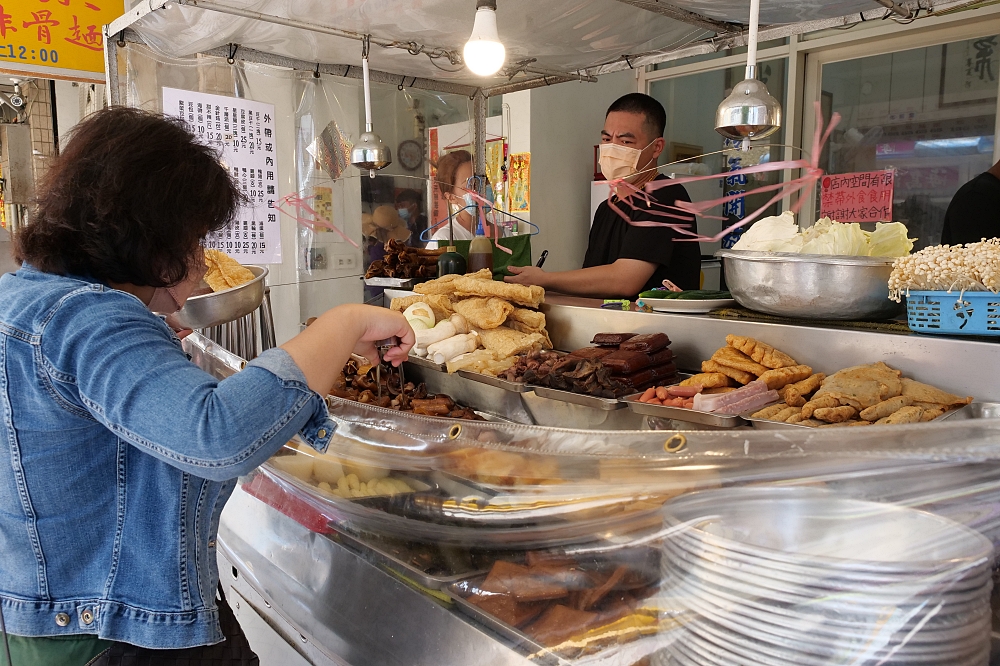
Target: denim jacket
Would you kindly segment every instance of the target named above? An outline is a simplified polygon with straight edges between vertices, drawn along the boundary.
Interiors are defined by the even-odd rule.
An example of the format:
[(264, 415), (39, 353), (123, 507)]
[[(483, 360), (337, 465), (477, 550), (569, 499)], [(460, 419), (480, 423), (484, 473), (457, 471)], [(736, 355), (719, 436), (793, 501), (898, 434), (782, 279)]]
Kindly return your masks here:
[(215, 544), (221, 510), (235, 487), (235, 479), (261, 464), (298, 432), (318, 451), (325, 450), (335, 430), (322, 397), (308, 388), (305, 377), (286, 352), (273, 348), (235, 375), (220, 382), (190, 363), (169, 327), (134, 296), (85, 279), (57, 276), (26, 267), (0, 278), (0, 601), (8, 633), (26, 636), (88, 635), (153, 648), (180, 648), (221, 642), (215, 594), (218, 579)]

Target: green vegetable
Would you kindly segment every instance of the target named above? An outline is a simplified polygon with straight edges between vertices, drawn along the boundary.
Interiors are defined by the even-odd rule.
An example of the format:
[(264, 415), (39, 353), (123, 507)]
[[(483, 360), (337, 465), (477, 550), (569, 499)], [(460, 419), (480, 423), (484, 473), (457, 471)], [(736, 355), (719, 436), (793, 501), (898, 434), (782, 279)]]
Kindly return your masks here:
[(649, 290), (639, 294), (638, 298), (645, 299), (655, 298), (660, 299), (685, 300), (709, 300), (730, 299), (731, 295), (729, 291), (706, 290), (689, 290), (678, 292), (674, 292), (666, 290)]

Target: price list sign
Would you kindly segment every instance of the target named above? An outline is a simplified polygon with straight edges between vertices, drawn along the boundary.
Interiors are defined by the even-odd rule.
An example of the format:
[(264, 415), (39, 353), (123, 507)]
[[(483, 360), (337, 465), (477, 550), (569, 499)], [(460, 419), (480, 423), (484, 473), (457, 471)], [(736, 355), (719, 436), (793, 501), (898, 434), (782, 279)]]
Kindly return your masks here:
[(891, 221), (895, 172), (891, 170), (825, 175), (821, 181), (821, 216), (830, 218), (839, 222), (868, 222)]
[(249, 204), (241, 208), (236, 219), (223, 230), (210, 234), (205, 241), (205, 247), (222, 251), (241, 263), (262, 264), (281, 263), (280, 233), (277, 207), (277, 155), (273, 105), (247, 100), (164, 87), (163, 92), (163, 113), (183, 119), (197, 136), (220, 151), (222, 161), (249, 200)]

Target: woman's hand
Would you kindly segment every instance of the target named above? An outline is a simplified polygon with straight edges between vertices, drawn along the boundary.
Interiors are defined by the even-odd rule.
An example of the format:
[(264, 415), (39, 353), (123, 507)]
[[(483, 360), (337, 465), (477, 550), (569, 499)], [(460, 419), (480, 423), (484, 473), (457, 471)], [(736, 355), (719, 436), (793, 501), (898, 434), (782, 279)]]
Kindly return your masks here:
[(328, 311), (311, 323), (304, 331), (281, 346), (292, 358), (306, 377), (309, 387), (321, 395), (327, 395), (339, 376), (352, 351), (367, 358), (374, 363), (378, 361), (378, 354), (374, 343), (395, 336), (399, 338), (400, 344), (388, 350), (384, 358), (396, 366), (404, 360), (415, 341), (413, 331), (401, 313), (377, 307), (351, 304), (340, 306)]
[(378, 307), (360, 306), (364, 309), (361, 315), (364, 320), (365, 329), (354, 348), (353, 352), (366, 358), (374, 364), (379, 362), (379, 356), (375, 344), (380, 341), (395, 337), (399, 339), (400, 343), (386, 351), (383, 359), (396, 367), (406, 359), (409, 351), (415, 342), (415, 336), (409, 324), (401, 313)]

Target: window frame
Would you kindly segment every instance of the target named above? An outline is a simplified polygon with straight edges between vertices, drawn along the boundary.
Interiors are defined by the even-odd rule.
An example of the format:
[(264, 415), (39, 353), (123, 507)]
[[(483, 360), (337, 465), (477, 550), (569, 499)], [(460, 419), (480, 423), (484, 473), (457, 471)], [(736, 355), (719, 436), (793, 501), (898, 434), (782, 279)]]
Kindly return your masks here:
[[(856, 24), (850, 29), (832, 29), (789, 37), (786, 44), (762, 50), (758, 54), (758, 61), (787, 58), (786, 87), (786, 102), (784, 106), (785, 143), (806, 148), (811, 144), (816, 121), (813, 103), (820, 100), (822, 68), (825, 64), (928, 47), (1000, 33), (1000, 4), (977, 9), (918, 19), (907, 24), (900, 24), (890, 19), (870, 23), (876, 25)], [(736, 66), (746, 62), (746, 54), (735, 54), (695, 63), (681, 63), (662, 69), (643, 68), (637, 75), (638, 90), (649, 94), (651, 83)], [(798, 219), (812, 222), (815, 218), (815, 196), (807, 196)], [(994, 133), (994, 162), (1000, 160), (1000, 95), (998, 95), (998, 108)], [(791, 160), (800, 158), (799, 151), (785, 147), (783, 159)], [(797, 200), (798, 194), (782, 199), (781, 210), (787, 210)], [(782, 177), (783, 183), (800, 175), (799, 170), (786, 170)]]

